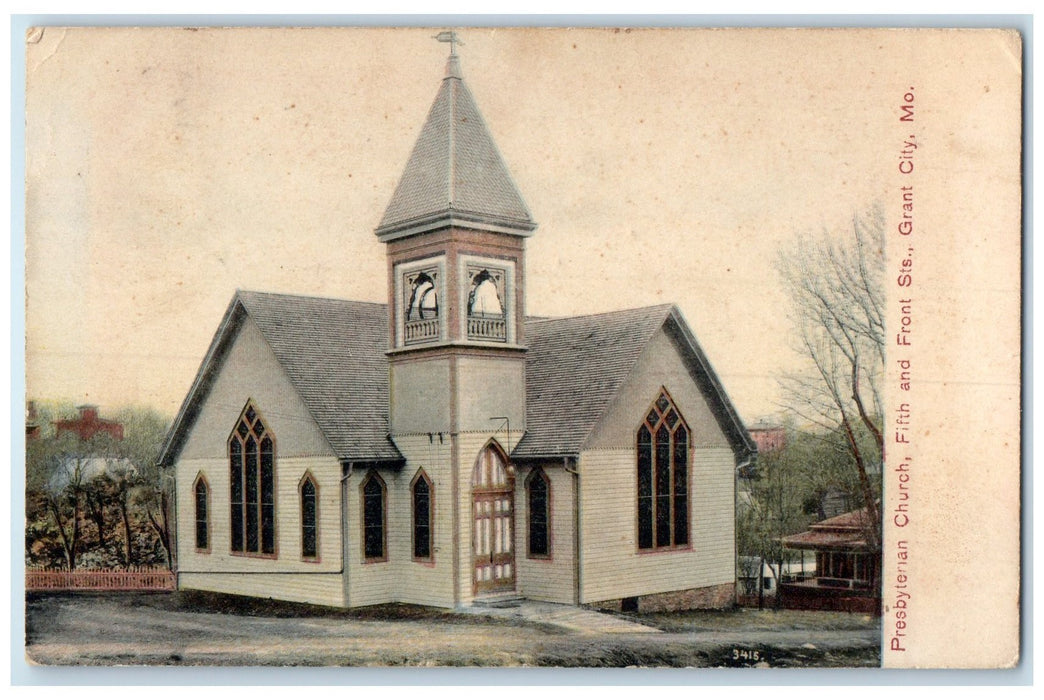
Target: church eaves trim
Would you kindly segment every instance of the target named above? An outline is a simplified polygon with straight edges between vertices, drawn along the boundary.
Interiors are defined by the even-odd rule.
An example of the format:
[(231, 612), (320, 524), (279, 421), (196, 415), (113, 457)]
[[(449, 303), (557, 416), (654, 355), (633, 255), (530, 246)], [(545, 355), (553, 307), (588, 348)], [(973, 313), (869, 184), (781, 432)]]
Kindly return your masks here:
[[(405, 460), (387, 434), (387, 385), (381, 392), (380, 375), (387, 377), (386, 361), (375, 347), (386, 326), (386, 307), (381, 304), (237, 290), (222, 320), (164, 444), (159, 460), (160, 466), (169, 466), (175, 461), (207, 395), (239, 330), (249, 316), (335, 456), (343, 463), (369, 464), (375, 466), (401, 466)], [(336, 352), (325, 352), (334, 344)], [(358, 333), (345, 333), (352, 328)]]
[(197, 417), (199, 407), (209, 392), (214, 379), (228, 349), (231, 345), (246, 314), (245, 310), (240, 302), (237, 290), (227, 308), (202, 360), (192, 383), (167, 434), (157, 462), (161, 466), (171, 466), (177, 458), (189, 430)]
[[(717, 375), (678, 308), (673, 303), (656, 306), (592, 315), (554, 319), (528, 320), (527, 330), (530, 352), (527, 374), (527, 432), (513, 452), (512, 460), (521, 461), (575, 457), (583, 450), (595, 428), (610, 409), (654, 334), (663, 328), (678, 343), (682, 356), (701, 391), (707, 398), (713, 413), (738, 459), (748, 458), (756, 454), (756, 448)], [(591, 335), (604, 331), (607, 337), (599, 339)], [(611, 344), (613, 352), (606, 352), (605, 344)], [(555, 332), (545, 332), (556, 326)]]
[(699, 376), (708, 384), (704, 392), (711, 399), (713, 411), (723, 431), (728, 436), (734, 452), (738, 459), (753, 458), (757, 452), (757, 447), (724, 388), (718, 376), (698, 342), (694, 333), (676, 306), (672, 305), (667, 321), (672, 324), (676, 332), (676, 336), (682, 343), (685, 354), (691, 354), (689, 361), (699, 369)]

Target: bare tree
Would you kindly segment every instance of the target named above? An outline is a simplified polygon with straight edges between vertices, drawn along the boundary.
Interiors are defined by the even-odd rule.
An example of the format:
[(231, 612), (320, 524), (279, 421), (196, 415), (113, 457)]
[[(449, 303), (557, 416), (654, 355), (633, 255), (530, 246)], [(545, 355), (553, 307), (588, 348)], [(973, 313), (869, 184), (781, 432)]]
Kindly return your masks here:
[(51, 440), (34, 441), (27, 446), (27, 492), (42, 500), (44, 508), (51, 518), (61, 544), (67, 568), (71, 570), (75, 568), (81, 544), (84, 498), (90, 474), (92, 456), (90, 451), (74, 435), (67, 435)]
[(883, 455), (881, 386), (885, 360), (884, 297), (884, 216), (877, 207), (854, 217), (846, 230), (804, 238), (779, 256), (778, 267), (790, 297), (792, 321), (795, 327), (797, 349), (808, 361), (808, 371), (787, 376), (782, 383), (788, 408), (804, 419), (831, 431), (838, 430), (843, 434), (858, 475), (862, 499), (869, 515), (866, 536), (873, 549), (880, 549), (880, 515), (869, 473), (879, 466)]
[[(120, 444), (119, 455), (136, 468), (132, 473), (118, 473), (120, 511), (125, 531), (129, 533), (131, 528), (130, 519), (132, 513), (144, 514), (148, 527), (152, 529), (164, 550), (168, 567), (173, 566), (173, 561), (169, 491), (162, 472), (158, 465), (159, 454), (170, 420), (151, 409), (128, 408), (119, 412), (117, 418), (125, 427), (125, 438)], [(126, 556), (129, 562), (132, 553), (127, 544)]]

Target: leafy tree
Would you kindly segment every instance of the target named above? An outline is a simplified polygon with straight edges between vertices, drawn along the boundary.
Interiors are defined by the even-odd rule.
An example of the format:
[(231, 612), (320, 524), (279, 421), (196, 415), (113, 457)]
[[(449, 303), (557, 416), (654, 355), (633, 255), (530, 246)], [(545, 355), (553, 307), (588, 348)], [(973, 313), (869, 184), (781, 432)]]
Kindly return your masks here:
[(740, 555), (757, 559), (759, 607), (763, 604), (762, 564), (767, 565), (777, 581), (782, 580), (784, 562), (789, 561), (791, 554), (782, 547), (782, 537), (805, 529), (813, 518), (802, 508), (812, 488), (808, 470), (800, 452), (791, 447), (787, 446), (758, 456), (757, 467), (748, 479), (743, 479), (744, 497), (739, 510), (737, 526), (737, 550)]

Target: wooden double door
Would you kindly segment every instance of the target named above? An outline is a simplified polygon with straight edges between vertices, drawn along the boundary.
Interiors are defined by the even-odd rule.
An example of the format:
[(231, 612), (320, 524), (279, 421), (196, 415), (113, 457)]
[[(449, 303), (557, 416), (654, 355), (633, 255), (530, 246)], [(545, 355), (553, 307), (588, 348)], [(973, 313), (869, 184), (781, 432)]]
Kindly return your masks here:
[(516, 572), (514, 549), (514, 479), (508, 462), (497, 447), (490, 445), (483, 450), (476, 463), (472, 477), (473, 523), (472, 537), (473, 565), (473, 586), (475, 594), (515, 591)]

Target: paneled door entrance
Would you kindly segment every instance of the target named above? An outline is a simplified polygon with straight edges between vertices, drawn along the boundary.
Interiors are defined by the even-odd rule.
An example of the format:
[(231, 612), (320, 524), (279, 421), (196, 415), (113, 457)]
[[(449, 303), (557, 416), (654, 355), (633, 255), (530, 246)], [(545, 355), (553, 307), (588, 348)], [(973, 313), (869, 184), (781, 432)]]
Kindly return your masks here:
[(489, 445), (481, 452), (474, 468), (472, 482), (473, 510), (473, 581), (475, 594), (515, 590), (514, 535), (514, 511), (513, 476), (503, 455), (495, 446)]

